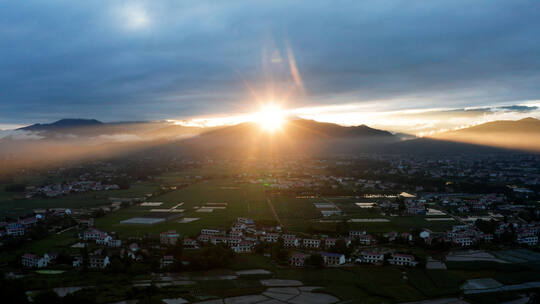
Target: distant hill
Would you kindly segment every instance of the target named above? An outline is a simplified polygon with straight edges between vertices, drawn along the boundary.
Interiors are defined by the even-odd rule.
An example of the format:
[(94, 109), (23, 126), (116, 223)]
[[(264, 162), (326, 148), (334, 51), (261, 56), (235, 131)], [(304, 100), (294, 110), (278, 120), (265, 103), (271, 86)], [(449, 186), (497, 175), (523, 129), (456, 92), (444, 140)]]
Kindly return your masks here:
[(62, 119), (55, 122), (48, 124), (42, 124), (38, 123), (25, 127), (20, 128), (17, 130), (34, 131), (46, 131), (62, 129), (67, 128), (75, 128), (93, 126), (102, 125), (103, 123), (97, 120), (93, 119)]
[(128, 135), (134, 138), (147, 140), (162, 139), (179, 139), (200, 134), (204, 128), (194, 127), (187, 127), (179, 125), (175, 125), (165, 121), (118, 122), (108, 123), (104, 123), (94, 119), (63, 119), (49, 124), (42, 124), (38, 123), (25, 127), (16, 129), (22, 131), (35, 132), (46, 139), (57, 139), (70, 140), (75, 138), (73, 137), (112, 139), (111, 136)]
[(244, 136), (273, 137), (278, 138), (282, 137), (293, 138), (298, 140), (315, 139), (332, 139), (339, 138), (370, 137), (395, 138), (391, 133), (383, 130), (374, 129), (364, 125), (348, 127), (342, 126), (337, 124), (320, 122), (303, 119), (294, 119), (286, 122), (282, 128), (274, 133), (269, 133), (262, 130), (257, 123), (249, 122), (221, 128), (213, 131), (203, 133), (202, 136), (207, 137), (211, 136), (224, 137), (235, 137)]
[(387, 144), (396, 142), (400, 139), (386, 131), (371, 128), (364, 125), (351, 127), (346, 127), (330, 123), (324, 123), (302, 119), (293, 119), (286, 122), (282, 128), (274, 132), (267, 132), (261, 129), (257, 123), (250, 122), (224, 127), (203, 133), (197, 137), (180, 142), (186, 151), (198, 151), (195, 153), (206, 153), (234, 155), (257, 156), (268, 154), (293, 153), (313, 154), (328, 153), (352, 153), (360, 151), (372, 151)]
[(540, 120), (533, 118), (527, 118), (515, 121), (494, 121), (471, 127), (453, 131), (437, 134), (431, 137), (432, 139), (456, 142), (487, 146), (540, 152)]
[(418, 138), (416, 139), (406, 140), (386, 146), (384, 150), (392, 153), (404, 155), (414, 155), (426, 157), (438, 157), (462, 155), (472, 156), (492, 154), (497, 154), (513, 152), (512, 150), (496, 147), (474, 144), (428, 138)]

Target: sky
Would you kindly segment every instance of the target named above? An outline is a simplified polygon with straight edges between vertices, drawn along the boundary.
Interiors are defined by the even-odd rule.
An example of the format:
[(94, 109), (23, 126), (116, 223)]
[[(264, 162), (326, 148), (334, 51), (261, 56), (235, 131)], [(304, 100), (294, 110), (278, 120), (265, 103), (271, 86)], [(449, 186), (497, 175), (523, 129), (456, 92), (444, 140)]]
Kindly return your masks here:
[(462, 127), (496, 119), (517, 119), (529, 116), (540, 117), (540, 2), (523, 0), (507, 1), (316, 1), (119, 1), (23, 1), (7, 0), (0, 3), (0, 129), (40, 122), (50, 122), (63, 118), (93, 118), (106, 121), (174, 120), (180, 122), (233, 123), (271, 101), (296, 116), (348, 125), (366, 124), (386, 129), (417, 134)]

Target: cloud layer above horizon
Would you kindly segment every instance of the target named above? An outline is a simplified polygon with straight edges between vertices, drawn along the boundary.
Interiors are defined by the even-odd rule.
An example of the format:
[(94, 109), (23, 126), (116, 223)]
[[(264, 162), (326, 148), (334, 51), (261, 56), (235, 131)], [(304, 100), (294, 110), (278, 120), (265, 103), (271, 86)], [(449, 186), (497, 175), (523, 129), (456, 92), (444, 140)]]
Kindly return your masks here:
[[(274, 1), (265, 3), (254, 1), (52, 1), (3, 1), (0, 13), (0, 124), (26, 124), (70, 117), (96, 118), (107, 121), (167, 119), (252, 111), (257, 107), (257, 99), (273, 98), (286, 100), (284, 107), (293, 108), (357, 105), (367, 113), (416, 110), (475, 108), (496, 108), (503, 105), (529, 107), (527, 101), (540, 99), (540, 41), (538, 37), (540, 1)], [(537, 114), (539, 109), (514, 108), (498, 108), (497, 113)], [(438, 117), (453, 117), (449, 112)], [(359, 115), (357, 124), (365, 123)]]

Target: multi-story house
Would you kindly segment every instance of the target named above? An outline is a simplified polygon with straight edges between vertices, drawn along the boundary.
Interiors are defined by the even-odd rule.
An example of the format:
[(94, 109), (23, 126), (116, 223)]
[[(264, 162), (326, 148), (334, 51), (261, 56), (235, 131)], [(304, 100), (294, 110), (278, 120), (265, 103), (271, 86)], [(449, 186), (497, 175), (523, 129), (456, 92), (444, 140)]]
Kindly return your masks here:
[(408, 266), (415, 266), (418, 264), (415, 260), (414, 256), (406, 254), (394, 253), (396, 254), (393, 254), (391, 259), (389, 259), (389, 263), (393, 265)]
[(160, 268), (164, 269), (169, 268), (174, 264), (175, 260), (174, 256), (170, 255), (165, 255), (167, 256), (163, 256), (160, 260)]
[(320, 248), (321, 244), (321, 240), (317, 239), (313, 239), (305, 238), (307, 239), (303, 239), (302, 243), (303, 247), (308, 248)]
[(160, 235), (160, 243), (163, 245), (175, 245), (178, 241), (180, 237), (180, 235), (174, 230), (169, 230), (171, 231), (161, 232)]
[(220, 230), (212, 229), (201, 229), (201, 230), (200, 234), (203, 235), (217, 236), (221, 236), (225, 235), (225, 232)]
[(24, 236), (25, 232), (25, 230), (22, 224), (18, 223), (11, 223), (6, 226), (6, 231), (8, 236)]
[(290, 259), (290, 265), (296, 267), (301, 267), (305, 266), (305, 261), (310, 255), (308, 254), (300, 253), (296, 253), (292, 255)]
[(47, 254), (43, 256), (45, 257), (40, 257), (34, 254), (26, 253), (21, 258), (21, 263), (24, 267), (33, 268), (40, 268), (47, 267), (50, 261), (50, 260), (47, 255)]
[(266, 233), (265, 235), (261, 236), (261, 241), (273, 243), (275, 243), (279, 241), (280, 235), (279, 233)]
[(108, 256), (100, 255), (90, 255), (89, 258), (89, 262), (88, 266), (91, 268), (99, 269), (103, 269), (107, 267), (110, 263), (109, 257)]
[(243, 224), (247, 226), (251, 226), (255, 225), (255, 223), (252, 219), (246, 218), (238, 218), (237, 221), (238, 223)]
[(361, 236), (366, 234), (366, 231), (362, 231), (354, 230), (353, 231), (349, 231), (349, 237), (353, 238), (357, 238)]
[(183, 240), (183, 244), (184, 248), (193, 249), (199, 248), (198, 242), (195, 240), (190, 238), (186, 238)]
[(337, 253), (319, 252), (319, 253), (322, 257), (324, 261), (325, 265), (341, 265), (346, 263), (345, 255)]
[(107, 234), (106, 232), (101, 231), (94, 228), (90, 228), (83, 233), (83, 240), (87, 241), (88, 240), (102, 240), (106, 238)]
[(375, 238), (372, 236), (368, 234), (366, 234), (358, 237), (360, 244), (365, 245), (371, 245), (375, 243)]
[(295, 235), (289, 234), (284, 234), (282, 236), (284, 243), (284, 247), (288, 248), (292, 248), (300, 246), (300, 240)]
[(225, 236), (210, 236), (210, 243), (215, 244), (213, 245), (222, 244), (228, 244), (229, 240), (229, 238)]
[(470, 246), (474, 243), (472, 238), (466, 234), (458, 234), (454, 236), (452, 240), (455, 244), (457, 244), (462, 247), (466, 247)]
[(252, 252), (254, 245), (254, 243), (249, 241), (241, 241), (239, 244), (233, 247), (232, 248), (234, 252), (239, 253), (247, 253)]
[(360, 257), (359, 261), (361, 262), (375, 264), (379, 264), (384, 262), (384, 254), (376, 252), (364, 251), (362, 251), (360, 255)]
[(324, 240), (324, 247), (326, 248), (330, 248), (335, 246), (336, 242), (339, 239), (333, 238), (327, 238), (325, 239)]
[(536, 235), (534, 230), (530, 229), (521, 229), (521, 230), (517, 232), (516, 239), (517, 244), (522, 244), (530, 246), (534, 246), (538, 244), (538, 236)]

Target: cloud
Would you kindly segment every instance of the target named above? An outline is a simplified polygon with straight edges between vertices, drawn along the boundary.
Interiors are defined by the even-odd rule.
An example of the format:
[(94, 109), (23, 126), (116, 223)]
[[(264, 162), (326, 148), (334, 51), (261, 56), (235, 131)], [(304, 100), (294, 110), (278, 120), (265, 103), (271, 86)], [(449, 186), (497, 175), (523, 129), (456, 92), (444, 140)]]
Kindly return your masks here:
[(0, 139), (24, 140), (36, 140), (43, 139), (44, 137), (35, 132), (32, 132), (20, 130), (0, 130)]
[(236, 112), (252, 107), (256, 100), (271, 96), (286, 99), (290, 107), (309, 107), (333, 104), (362, 103), (384, 111), (435, 108), (481, 107), (539, 98), (540, 92), (540, 40), (536, 39), (540, 21), (536, 13), (540, 7), (539, 1), (457, 1), (441, 2), (419, 1), (274, 1), (270, 2), (162, 1), (99, 1), (31, 1), (31, 5), (22, 5), (16, 1), (7, 1), (0, 12), (0, 38), (4, 44), (0, 51), (0, 118), (1, 123), (28, 123), (91, 115), (108, 121), (158, 119)]
[(95, 138), (98, 140), (110, 141), (119, 142), (125, 142), (140, 141), (144, 139), (134, 134), (114, 134), (112, 135), (100, 135)]
[(510, 111), (517, 112), (527, 113), (535, 111), (539, 109), (537, 106), (529, 106), (517, 105), (513, 105), (511, 106), (503, 106), (496, 108), (499, 109)]

